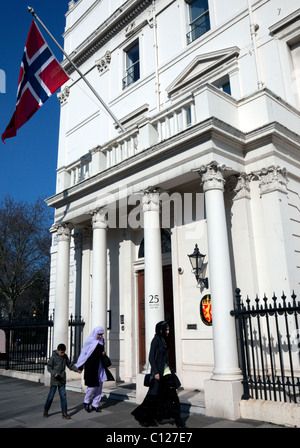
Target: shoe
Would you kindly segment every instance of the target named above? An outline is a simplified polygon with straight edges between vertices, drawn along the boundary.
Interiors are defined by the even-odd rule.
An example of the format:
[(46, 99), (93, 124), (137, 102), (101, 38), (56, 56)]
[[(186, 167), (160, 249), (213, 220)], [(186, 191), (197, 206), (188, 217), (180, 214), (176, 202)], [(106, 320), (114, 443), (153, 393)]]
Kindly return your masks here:
[(70, 419), (70, 417), (66, 412), (62, 414), (62, 418), (65, 419)]
[(86, 412), (90, 413), (91, 412), (90, 405), (86, 403), (84, 403), (84, 408), (86, 411)]
[(180, 419), (175, 420), (175, 424), (177, 428), (185, 428), (186, 426), (184, 422), (183, 422), (181, 418), (178, 418)]
[(94, 411), (98, 412), (98, 413), (103, 411), (98, 407), (96, 408), (92, 406), (92, 409), (90, 410)]
[(44, 410), (43, 417), (46, 418), (48, 417), (48, 411), (46, 410)]

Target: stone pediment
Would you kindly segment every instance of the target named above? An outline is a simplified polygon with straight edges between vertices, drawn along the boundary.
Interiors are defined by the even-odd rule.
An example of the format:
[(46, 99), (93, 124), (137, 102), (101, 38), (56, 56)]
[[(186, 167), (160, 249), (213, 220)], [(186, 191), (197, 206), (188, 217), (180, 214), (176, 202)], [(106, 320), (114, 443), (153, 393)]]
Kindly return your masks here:
[(216, 73), (231, 62), (236, 61), (239, 55), (240, 48), (236, 47), (228, 48), (196, 56), (191, 62), (176, 78), (169, 86), (166, 90), (169, 95), (172, 95), (180, 90), (184, 90), (188, 87), (189, 89), (201, 83), (206, 82)]

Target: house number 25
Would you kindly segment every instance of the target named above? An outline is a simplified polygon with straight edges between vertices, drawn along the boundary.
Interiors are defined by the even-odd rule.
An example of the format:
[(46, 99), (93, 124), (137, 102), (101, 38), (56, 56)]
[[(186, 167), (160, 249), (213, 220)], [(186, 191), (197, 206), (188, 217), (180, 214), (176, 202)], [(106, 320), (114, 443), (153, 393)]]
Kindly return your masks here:
[(159, 297), (156, 293), (156, 295), (149, 295), (149, 303), (151, 304), (155, 304), (159, 303)]

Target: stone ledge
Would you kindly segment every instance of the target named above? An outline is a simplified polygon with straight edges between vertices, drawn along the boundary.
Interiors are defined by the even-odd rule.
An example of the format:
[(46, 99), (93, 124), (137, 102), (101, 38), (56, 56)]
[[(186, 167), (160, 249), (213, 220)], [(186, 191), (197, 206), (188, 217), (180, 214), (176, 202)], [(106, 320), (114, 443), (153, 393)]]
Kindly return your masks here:
[(257, 399), (250, 399), (248, 400), (241, 400), (240, 405), (241, 414), (241, 418), (268, 422), (285, 426), (294, 427), (300, 428), (300, 404), (282, 402), (268, 401)]
[(43, 383), (44, 383), (44, 374), (35, 373), (31, 372), (25, 372), (12, 370), (0, 369), (0, 375), (10, 377), (21, 379), (34, 382)]

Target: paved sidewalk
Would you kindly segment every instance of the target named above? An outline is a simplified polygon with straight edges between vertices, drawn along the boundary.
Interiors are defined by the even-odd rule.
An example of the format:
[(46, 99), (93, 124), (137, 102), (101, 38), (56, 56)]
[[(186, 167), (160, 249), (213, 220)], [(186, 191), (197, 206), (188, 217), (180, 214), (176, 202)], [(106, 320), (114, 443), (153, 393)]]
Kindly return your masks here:
[[(59, 395), (57, 391), (48, 418), (43, 418), (43, 409), (49, 389), (42, 384), (0, 375), (0, 428), (67, 428), (71, 429), (80, 428), (98, 428), (106, 429), (106, 437), (117, 437), (118, 432), (111, 429), (123, 428), (126, 433), (140, 434), (143, 430), (130, 413), (137, 405), (128, 401), (120, 401), (104, 396), (101, 402), (102, 413), (93, 412), (89, 414), (83, 409), (83, 393), (67, 391), (68, 410), (71, 420), (63, 420), (61, 415)], [(281, 428), (278, 426), (257, 421), (247, 420), (232, 421), (219, 418), (214, 418), (199, 414), (181, 413), (187, 428), (179, 430), (187, 434), (197, 428), (208, 428), (212, 429), (219, 428)], [(170, 422), (166, 422), (158, 427), (154, 427), (149, 430), (156, 434), (161, 431), (178, 432), (176, 426)], [(119, 440), (107, 440), (115, 443)]]

